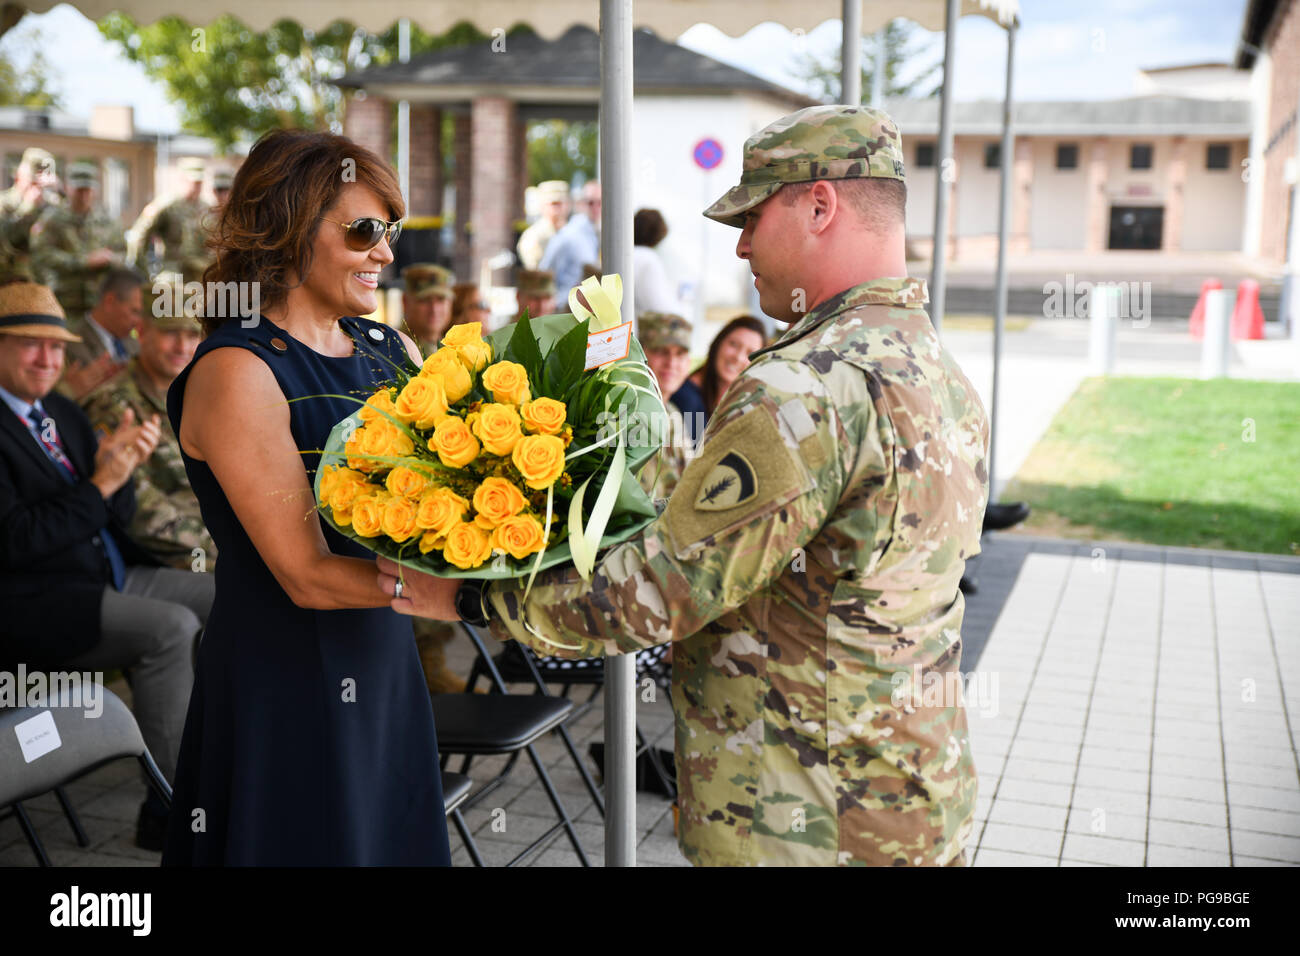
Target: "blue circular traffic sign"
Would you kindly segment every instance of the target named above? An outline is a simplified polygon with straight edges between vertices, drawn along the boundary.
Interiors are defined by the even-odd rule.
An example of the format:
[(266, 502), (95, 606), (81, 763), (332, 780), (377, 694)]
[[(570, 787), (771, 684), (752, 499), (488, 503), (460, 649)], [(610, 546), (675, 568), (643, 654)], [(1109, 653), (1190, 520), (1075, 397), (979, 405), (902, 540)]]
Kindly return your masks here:
[(723, 148), (717, 140), (710, 138), (706, 138), (697, 143), (693, 151), (693, 158), (697, 165), (706, 170), (711, 170), (715, 168), (721, 163), (723, 156)]

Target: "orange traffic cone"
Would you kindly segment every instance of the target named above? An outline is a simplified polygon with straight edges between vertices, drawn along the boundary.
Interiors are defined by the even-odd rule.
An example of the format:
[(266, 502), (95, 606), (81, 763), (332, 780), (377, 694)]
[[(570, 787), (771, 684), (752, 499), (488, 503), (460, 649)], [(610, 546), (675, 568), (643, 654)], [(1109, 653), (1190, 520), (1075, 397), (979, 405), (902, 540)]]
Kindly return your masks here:
[(1198, 340), (1204, 338), (1205, 306), (1207, 291), (1223, 289), (1220, 279), (1210, 278), (1203, 281), (1197, 302), (1192, 311), (1189, 322), (1189, 332), (1192, 337)]
[(1248, 339), (1264, 339), (1264, 319), (1259, 299), (1259, 284), (1256, 280), (1247, 278), (1240, 281), (1231, 322), (1231, 336), (1233, 340)]

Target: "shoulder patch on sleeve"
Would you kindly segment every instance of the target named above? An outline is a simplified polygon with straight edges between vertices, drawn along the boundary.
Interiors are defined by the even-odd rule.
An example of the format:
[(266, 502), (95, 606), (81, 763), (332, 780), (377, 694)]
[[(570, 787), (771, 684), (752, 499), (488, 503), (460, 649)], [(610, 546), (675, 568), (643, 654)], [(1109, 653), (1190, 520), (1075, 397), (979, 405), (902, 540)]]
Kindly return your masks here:
[(664, 517), (676, 556), (683, 560), (715, 537), (775, 510), (816, 486), (807, 467), (782, 436), (777, 423), (778, 409), (764, 399), (711, 435), (697, 457), (689, 464), (670, 499)]

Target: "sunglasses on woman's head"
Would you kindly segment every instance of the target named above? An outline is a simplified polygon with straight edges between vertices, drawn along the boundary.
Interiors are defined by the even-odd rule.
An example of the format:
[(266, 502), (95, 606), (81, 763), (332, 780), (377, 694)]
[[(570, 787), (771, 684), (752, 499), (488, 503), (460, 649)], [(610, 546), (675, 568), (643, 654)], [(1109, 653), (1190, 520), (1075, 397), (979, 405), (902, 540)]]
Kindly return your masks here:
[(345, 246), (354, 251), (367, 251), (378, 245), (381, 239), (385, 239), (390, 247), (396, 242), (402, 231), (402, 221), (387, 222), (377, 217), (362, 217), (347, 223), (321, 218), (325, 221), (338, 225), (345, 230)]

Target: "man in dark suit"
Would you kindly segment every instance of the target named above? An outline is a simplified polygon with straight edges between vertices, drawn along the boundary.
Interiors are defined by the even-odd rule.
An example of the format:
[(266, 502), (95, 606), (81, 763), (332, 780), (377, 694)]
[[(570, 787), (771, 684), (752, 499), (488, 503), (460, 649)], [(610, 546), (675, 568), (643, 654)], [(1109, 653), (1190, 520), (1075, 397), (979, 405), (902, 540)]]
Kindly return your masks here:
[[(22, 281), (0, 287), (0, 622), (0, 667), (24, 664), (32, 670), (123, 670), (131, 684), (134, 711), (144, 739), (165, 777), (172, 779), (192, 683), (193, 652), (213, 597), (213, 576), (163, 567), (130, 541), (126, 531), (135, 508), (131, 471), (151, 454), (160, 437), (158, 418), (136, 423), (131, 416), (98, 444), (89, 421), (74, 403), (52, 392), (63, 368), (64, 344), (78, 338), (68, 330), (61, 307), (47, 287)], [(151, 800), (141, 809), (136, 843), (150, 847), (161, 844), (161, 804)]]

